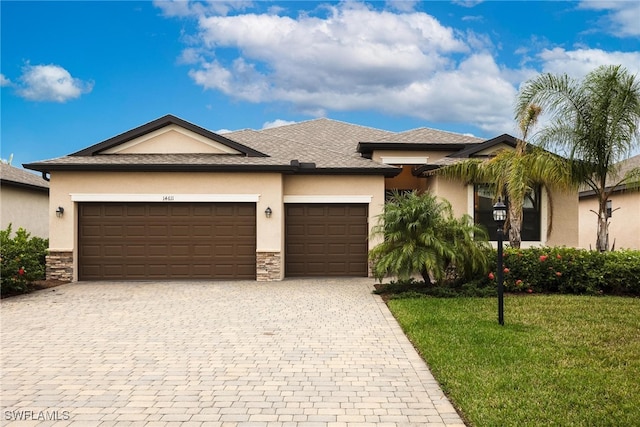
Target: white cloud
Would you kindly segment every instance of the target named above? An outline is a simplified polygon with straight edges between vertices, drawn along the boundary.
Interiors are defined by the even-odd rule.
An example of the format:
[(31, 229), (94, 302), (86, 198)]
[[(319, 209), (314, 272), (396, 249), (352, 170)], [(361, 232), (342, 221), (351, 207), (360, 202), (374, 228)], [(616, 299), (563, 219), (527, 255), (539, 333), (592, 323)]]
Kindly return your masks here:
[(85, 82), (79, 79), (72, 77), (70, 73), (62, 67), (55, 65), (27, 65), (23, 69), (18, 90), (18, 94), (26, 99), (34, 101), (42, 101), (63, 102), (77, 98), (84, 93), (92, 92), (93, 82)]
[[(518, 50), (523, 64), (513, 69), (497, 62), (495, 54), (499, 49), (489, 35), (445, 26), (428, 14), (411, 10), (414, 2), (386, 4), (391, 8), (406, 7), (406, 11), (377, 10), (361, 2), (329, 3), (296, 16), (278, 15), (282, 10), (271, 9), (266, 14), (246, 13), (227, 15), (207, 10), (204, 3), (172, 5), (198, 19), (197, 33), (192, 35), (179, 61), (190, 66), (189, 74), (195, 83), (206, 89), (218, 91), (236, 99), (251, 102), (284, 102), (294, 105), (296, 110), (314, 116), (324, 116), (329, 111), (375, 110), (392, 114), (417, 117), (433, 122), (470, 124), (490, 134), (516, 133), (513, 108), (518, 85), (542, 71), (567, 73), (579, 78), (597, 66), (606, 63), (620, 63), (633, 73), (640, 71), (640, 53), (608, 52), (589, 48), (569, 50), (551, 47), (550, 41), (532, 38), (530, 46)], [(465, 6), (475, 6), (476, 1), (458, 3)]]
[(12, 83), (4, 74), (0, 74), (0, 87), (3, 87), (12, 85)]
[(262, 129), (267, 129), (288, 125), (294, 124), (297, 122), (293, 121), (289, 121), (281, 119), (276, 119), (276, 120), (264, 123)]
[(602, 21), (603, 30), (619, 37), (635, 37), (640, 35), (640, 2), (636, 1), (605, 1), (601, 0), (597, 1), (590, 0), (580, 2), (580, 8), (584, 9), (601, 10), (605, 10), (610, 12), (608, 16)]
[(599, 66), (604, 65), (612, 65), (621, 64), (632, 74), (636, 74), (640, 75), (640, 52), (609, 52), (598, 49), (579, 49), (570, 51), (561, 48), (545, 49), (538, 55), (542, 62), (542, 71), (557, 74), (562, 74), (566, 73), (575, 78), (581, 78)]

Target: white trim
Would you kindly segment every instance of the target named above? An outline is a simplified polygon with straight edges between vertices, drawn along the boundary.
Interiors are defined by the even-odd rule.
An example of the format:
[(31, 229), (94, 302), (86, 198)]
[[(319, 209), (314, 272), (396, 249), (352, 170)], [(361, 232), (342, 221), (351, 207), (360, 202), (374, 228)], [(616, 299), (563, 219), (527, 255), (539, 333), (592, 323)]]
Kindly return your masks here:
[(382, 156), (381, 159), (382, 163), (392, 165), (409, 165), (413, 164), (417, 165), (428, 164), (428, 156)]
[(260, 194), (176, 194), (172, 193), (152, 194), (124, 194), (120, 193), (106, 194), (78, 193), (70, 193), (72, 202), (169, 202), (258, 202), (260, 198)]
[(291, 195), (287, 196), (284, 196), (284, 203), (363, 203), (370, 204), (373, 198), (372, 196), (358, 195)]

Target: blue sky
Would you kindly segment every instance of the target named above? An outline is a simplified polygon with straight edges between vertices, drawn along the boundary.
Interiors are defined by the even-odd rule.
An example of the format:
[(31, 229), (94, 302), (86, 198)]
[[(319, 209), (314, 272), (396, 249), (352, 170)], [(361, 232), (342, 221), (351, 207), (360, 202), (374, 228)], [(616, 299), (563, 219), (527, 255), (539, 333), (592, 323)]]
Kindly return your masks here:
[(578, 79), (602, 64), (620, 64), (640, 77), (640, 2), (462, 1), (321, 2), (267, 1), (201, 2), (179, 1), (58, 2), (1, 1), (1, 88), (0, 156), (6, 160), (13, 154), (13, 165), (63, 156), (126, 131), (169, 113), (213, 131), (252, 129), (324, 117), (398, 132), (424, 126), (490, 138), (506, 132), (517, 135), (512, 106), (520, 84), (542, 72), (566, 73)]

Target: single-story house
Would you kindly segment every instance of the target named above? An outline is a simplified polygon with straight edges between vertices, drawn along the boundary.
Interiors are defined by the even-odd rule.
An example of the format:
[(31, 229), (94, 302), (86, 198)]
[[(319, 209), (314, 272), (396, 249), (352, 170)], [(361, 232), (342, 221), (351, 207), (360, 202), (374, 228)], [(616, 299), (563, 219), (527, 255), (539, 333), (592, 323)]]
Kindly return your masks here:
[[(628, 189), (626, 185), (616, 185), (629, 170), (640, 167), (640, 155), (637, 155), (619, 163), (619, 170), (617, 175), (608, 177), (606, 182), (607, 190), (611, 190), (609, 210), (610, 214), (609, 223), (609, 248), (622, 249), (633, 249), (640, 250), (640, 191), (636, 189)], [(579, 194), (579, 246), (588, 249), (596, 249), (597, 225), (598, 200), (593, 190), (584, 188)]]
[(4, 231), (11, 223), (13, 232), (22, 227), (34, 237), (40, 237), (45, 239), (49, 237), (49, 183), (40, 176), (26, 170), (14, 167), (8, 164), (0, 163), (0, 226)]
[[(48, 277), (69, 280), (251, 279), (265, 281), (304, 276), (367, 276), (370, 272), (366, 253), (377, 243), (368, 235), (383, 207), (387, 190), (428, 189), (451, 202), (457, 216), (468, 212), (482, 222), (490, 215), (491, 199), (485, 188), (424, 174), (450, 156), (484, 156), (502, 147), (513, 147), (513, 138), (507, 135), (489, 140), (426, 128), (397, 133), (322, 118), (264, 130), (243, 130), (220, 135), (169, 115), (69, 155), (24, 166), (50, 176), (51, 194), (50, 211), (62, 206), (64, 214), (51, 220)], [(546, 195), (539, 191), (532, 198), (528, 216), (531, 230), (527, 238), (531, 243), (577, 245), (577, 193), (554, 198), (555, 209), (551, 213)], [(547, 230), (552, 216), (554, 228)]]

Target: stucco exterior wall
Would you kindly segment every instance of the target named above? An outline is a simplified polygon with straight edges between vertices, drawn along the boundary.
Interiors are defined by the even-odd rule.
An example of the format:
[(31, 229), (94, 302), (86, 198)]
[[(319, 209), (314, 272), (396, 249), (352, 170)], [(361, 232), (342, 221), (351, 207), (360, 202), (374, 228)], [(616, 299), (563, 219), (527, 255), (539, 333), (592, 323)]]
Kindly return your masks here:
[[(546, 246), (559, 246), (578, 247), (579, 243), (579, 214), (578, 193), (575, 191), (553, 191), (551, 194), (551, 207), (546, 208), (547, 214), (547, 218), (551, 218), (551, 232), (546, 242)], [(546, 194), (543, 193), (543, 203), (547, 202)]]
[[(256, 253), (261, 254), (279, 255), (284, 266), (284, 205), (289, 197), (291, 202), (314, 203), (369, 203), (369, 227), (375, 224), (384, 204), (384, 176), (317, 176), (283, 175), (275, 173), (199, 173), (177, 172), (173, 173), (101, 172), (53, 172), (51, 176), (51, 188), (49, 213), (50, 227), (50, 246), (52, 251), (58, 253), (73, 252), (74, 274), (73, 280), (77, 280), (77, 258), (78, 200), (115, 201), (123, 197), (135, 201), (138, 196), (144, 202), (151, 198), (159, 203), (180, 203), (162, 201), (162, 197), (171, 196), (178, 200), (183, 196), (190, 196), (190, 200), (199, 195), (219, 195), (227, 197), (232, 201), (243, 196), (257, 196), (256, 209)], [(61, 218), (56, 217), (54, 209), (61, 205), (65, 210)], [(263, 211), (271, 207), (271, 217), (267, 218)], [(376, 241), (369, 241), (369, 249), (376, 245)], [(279, 273), (282, 280), (284, 272), (283, 267)]]
[[(74, 266), (77, 266), (77, 251), (76, 247), (78, 223), (77, 214), (77, 203), (72, 198), (85, 198), (92, 195), (98, 201), (115, 201), (120, 196), (147, 198), (154, 195), (161, 204), (163, 196), (172, 196), (179, 201), (181, 195), (226, 195), (230, 201), (239, 201), (236, 196), (257, 195), (256, 235), (256, 252), (281, 252), (283, 248), (283, 227), (284, 223), (283, 210), (279, 208), (282, 204), (283, 188), (281, 175), (265, 173), (155, 173), (72, 172), (56, 172), (51, 174), (51, 186), (49, 216), (50, 220), (50, 247), (52, 251), (72, 251), (74, 255)], [(57, 218), (54, 211), (56, 206), (62, 206), (65, 210), (62, 218)], [(270, 218), (266, 218), (264, 211), (270, 206), (273, 212)]]
[(448, 179), (438, 176), (433, 176), (428, 178), (428, 188), (432, 193), (440, 198), (445, 199), (452, 205), (454, 216), (459, 217), (465, 214), (469, 214), (473, 217), (473, 207), (471, 207), (471, 212), (469, 212), (467, 188), (462, 181)]
[[(615, 242), (615, 249), (631, 249), (640, 250), (640, 192), (621, 192), (612, 194), (610, 198), (612, 202), (612, 216), (609, 221), (609, 244), (610, 248)], [(587, 249), (595, 249), (597, 230), (597, 216), (591, 210), (598, 212), (598, 203), (596, 197), (583, 197), (579, 203), (579, 224), (580, 228), (579, 241), (579, 247)]]
[(47, 193), (43, 191), (31, 190), (26, 188), (2, 185), (0, 192), (0, 227), (5, 230), (9, 224), (12, 224), (12, 228), (14, 232), (20, 227), (26, 229), (33, 237), (49, 238), (49, 197)]

